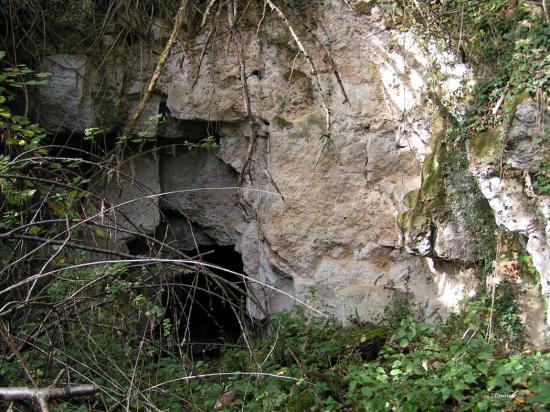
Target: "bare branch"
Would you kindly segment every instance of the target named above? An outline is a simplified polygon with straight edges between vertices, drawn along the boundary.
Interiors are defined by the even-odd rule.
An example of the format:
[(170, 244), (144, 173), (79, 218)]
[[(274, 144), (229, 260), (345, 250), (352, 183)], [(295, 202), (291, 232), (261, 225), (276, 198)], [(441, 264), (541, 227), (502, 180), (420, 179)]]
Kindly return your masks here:
[(150, 387), (145, 390), (149, 391), (171, 383), (181, 381), (188, 381), (196, 379), (201, 379), (211, 377), (234, 376), (247, 376), (266, 377), (270, 377), (278, 379), (296, 381), (296, 382), (302, 380), (300, 379), (288, 376), (268, 373), (256, 372), (224, 372), (220, 373), (211, 373), (196, 375), (192, 375), (174, 379), (167, 381), (161, 383)]
[(163, 264), (188, 267), (189, 266), (195, 266), (204, 267), (217, 270), (237, 276), (252, 283), (256, 283), (266, 288), (286, 296), (298, 303), (318, 314), (327, 317), (328, 315), (319, 310), (294, 296), (289, 293), (263, 282), (241, 273), (230, 270), (217, 265), (193, 260), (149, 258), (143, 258), (141, 259), (128, 259), (112, 260), (96, 261), (73, 265), (68, 266), (45, 273), (39, 276), (33, 275), (25, 279), (11, 285), (0, 291), (0, 295), (5, 294), (11, 290), (18, 288), (35, 280), (61, 273), (66, 270), (121, 263), (154, 264)]
[[(33, 372), (30, 365), (28, 363), (22, 356), (15, 343), (9, 331), (4, 322), (5, 321), (0, 320), (0, 333), (12, 352), (16, 357), (28, 378), (31, 383), (36, 386), (37, 383), (33, 376)], [(1, 398), (1, 394), (0, 392), (0, 400)]]
[[(69, 230), (73, 230), (78, 227), (100, 217), (104, 214), (120, 208), (126, 205), (131, 204), (144, 199), (153, 199), (168, 195), (184, 193), (190, 193), (204, 191), (240, 190), (246, 190), (252, 192), (268, 194), (280, 196), (278, 193), (254, 188), (245, 188), (234, 186), (227, 186), (225, 187), (207, 187), (188, 189), (177, 190), (153, 194), (139, 197), (114, 205), (72, 225)], [(10, 263), (0, 271), (0, 275), (8, 269), (19, 263), (44, 247), (47, 243), (43, 243), (19, 258), (14, 262)], [(49, 239), (50, 242), (62, 236), (67, 233), (67, 230), (61, 232)], [(298, 201), (302, 201), (298, 198), (293, 198)]]
[(138, 123), (145, 108), (151, 98), (163, 68), (176, 40), (182, 26), (187, 9), (188, 4), (188, 0), (181, 0), (180, 6), (176, 15), (171, 34), (166, 44), (164, 49), (159, 58), (154, 72), (149, 82), (145, 93), (136, 110), (130, 119), (123, 134), (128, 135), (132, 133)]
[(76, 385), (78, 386), (56, 387), (36, 388), (22, 387), (0, 388), (0, 400), (21, 400), (58, 399), (62, 399), (74, 397), (93, 395), (99, 392), (99, 387), (95, 385)]

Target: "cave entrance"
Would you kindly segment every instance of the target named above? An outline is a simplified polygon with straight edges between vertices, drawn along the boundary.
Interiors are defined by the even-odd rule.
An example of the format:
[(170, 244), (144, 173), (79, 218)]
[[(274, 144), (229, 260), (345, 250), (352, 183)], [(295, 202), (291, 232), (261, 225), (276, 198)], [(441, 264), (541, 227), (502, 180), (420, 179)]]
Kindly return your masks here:
[[(187, 270), (175, 276), (175, 282), (169, 285), (165, 294), (166, 317), (170, 320), (173, 326), (172, 335), (180, 347), (185, 347), (191, 355), (214, 353), (219, 349), (220, 345), (237, 342), (242, 333), (241, 327), (246, 323), (246, 294), (245, 283), (242, 277), (232, 274), (220, 269), (206, 267), (198, 265), (196, 270)], [(235, 251), (232, 246), (216, 246), (203, 248), (201, 261), (208, 264), (212, 264), (239, 273), (243, 273), (243, 265), (241, 255)], [(189, 251), (188, 255), (194, 255), (197, 251)]]

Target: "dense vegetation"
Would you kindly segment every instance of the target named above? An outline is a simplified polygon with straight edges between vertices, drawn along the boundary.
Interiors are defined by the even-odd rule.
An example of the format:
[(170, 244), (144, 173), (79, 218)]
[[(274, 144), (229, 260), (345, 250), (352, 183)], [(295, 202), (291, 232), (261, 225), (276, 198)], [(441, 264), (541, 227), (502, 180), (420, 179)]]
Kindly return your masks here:
[[(468, 410), (534, 410), (548, 403), (550, 385), (543, 379), (550, 373), (550, 358), (537, 353), (518, 355), (497, 352), (496, 348), (479, 335), (479, 325), (476, 321), (469, 329), (466, 315), (450, 319), (447, 324), (435, 326), (417, 322), (412, 317), (405, 317), (391, 334), (385, 328), (357, 323), (351, 328), (344, 328), (333, 320), (309, 320), (302, 316), (293, 319), (283, 315), (272, 323), (272, 338), (258, 341), (251, 352), (240, 349), (225, 349), (219, 358), (196, 363), (196, 373), (205, 377), (187, 381), (185, 386), (174, 385), (171, 390), (180, 391), (192, 410), (209, 410), (217, 404), (223, 410), (282, 410), (289, 411), (322, 410), (327, 411), (350, 410), (382, 411), (387, 410), (415, 411)], [(258, 370), (261, 365), (261, 373), (249, 375), (240, 371)], [(219, 375), (219, 371), (232, 371), (229, 376)]]
[[(0, 53), (0, 130), (1, 142), (0, 171), (0, 387), (94, 384), (101, 390), (96, 397), (50, 402), (51, 410), (207, 410), (366, 411), (465, 410), (484, 411), (543, 410), (550, 402), (550, 358), (545, 349), (525, 349), (523, 331), (512, 288), (502, 287), (493, 302), (489, 290), (464, 303), (462, 312), (442, 324), (428, 325), (411, 317), (402, 301), (381, 325), (364, 324), (354, 318), (346, 328), (331, 319), (317, 318), (299, 311), (295, 316), (282, 315), (266, 325), (250, 325), (242, 312), (243, 339), (201, 356), (191, 356), (179, 344), (181, 337), (174, 335), (174, 323), (159, 298), (147, 290), (152, 278), (166, 286), (176, 273), (191, 272), (219, 283), (219, 276), (176, 250), (169, 250), (170, 263), (152, 258), (167, 247), (156, 239), (146, 238), (150, 253), (138, 257), (104, 247), (105, 233), (116, 225), (102, 199), (94, 194), (93, 184), (103, 176), (120, 173), (116, 163), (119, 146), (131, 143), (141, 147), (155, 137), (145, 133), (119, 137), (117, 145), (97, 148), (96, 143), (105, 136), (101, 130), (89, 130), (90, 146), (67, 150), (30, 119), (30, 92), (48, 80), (48, 73), (36, 73), (20, 63), (15, 50)], [(379, 1), (394, 29), (416, 31), (428, 41), (458, 54), (474, 68), (478, 83), (459, 100), (467, 109), (461, 116), (455, 116), (445, 137), (447, 174), (463, 166), (466, 141), (481, 132), (508, 124), (514, 100), (525, 93), (546, 102), (550, 83), (550, 28), (547, 1), (415, 1)], [(131, 2), (82, 1), (68, 1), (16, 1), (1, 10), (13, 35), (23, 43), (37, 61), (40, 54), (38, 15), (56, 29), (46, 32), (55, 41), (68, 41), (67, 27), (75, 27), (84, 46), (97, 53), (96, 36), (110, 20), (124, 30), (123, 40), (133, 42), (149, 34), (140, 31), (154, 14), (170, 18), (176, 11), (171, 2), (138, 1), (139, 8), (127, 7)], [(479, 224), (479, 277), (488, 276), (496, 256), (495, 235)], [(550, 150), (534, 176), (538, 194), (550, 194)], [(522, 275), (538, 280), (527, 253), (512, 246), (506, 249), (517, 258)], [(285, 1), (285, 13), (311, 17), (299, 1)], [(32, 411), (32, 402), (1, 402), (1, 407)], [(187, 32), (200, 31), (200, 13), (187, 18)], [(443, 110), (451, 114), (456, 101), (440, 101)], [(203, 13), (216, 2), (197, 2), (196, 9)], [(434, 76), (434, 100), (438, 100), (436, 72)], [(541, 136), (541, 145), (548, 145), (548, 136)], [(228, 303), (232, 310), (241, 311), (241, 306)], [(502, 236), (503, 241), (515, 243), (511, 236)], [(229, 287), (223, 297), (230, 301)], [(199, 149), (210, 148), (208, 140)]]

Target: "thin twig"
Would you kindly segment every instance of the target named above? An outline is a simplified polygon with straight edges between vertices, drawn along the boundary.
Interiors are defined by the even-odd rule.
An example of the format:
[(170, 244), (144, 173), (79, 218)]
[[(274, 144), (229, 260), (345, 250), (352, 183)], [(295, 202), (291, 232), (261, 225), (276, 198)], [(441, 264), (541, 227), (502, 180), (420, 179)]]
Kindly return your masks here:
[[(147, 199), (156, 199), (161, 197), (175, 194), (190, 193), (204, 191), (246, 190), (251, 192), (271, 194), (271, 195), (280, 196), (278, 193), (254, 188), (244, 188), (236, 186), (228, 186), (224, 187), (207, 187), (188, 189), (176, 190), (137, 197), (106, 208), (97, 213), (86, 218), (71, 226), (70, 230), (74, 230), (75, 228), (101, 217), (104, 213), (108, 213), (124, 206), (130, 204)], [(0, 270), (0, 274), (4, 273), (5, 271), (14, 266), (43, 248), (47, 244), (43, 243), (35, 248)], [(66, 230), (59, 233), (48, 240), (50, 242), (62, 236), (68, 232)], [(300, 201), (297, 197), (295, 200)]]
[[(57, 258), (69, 241), (71, 236), (71, 231), (68, 231), (66, 239), (64, 240), (55, 252), (50, 257), (42, 267), (38, 275), (42, 274), (49, 264)], [(29, 301), (31, 297), (33, 291), (38, 281), (35, 281), (30, 287), (26, 297), (25, 301)], [(69, 227), (69, 223), (67, 215), (65, 215), (65, 220), (67, 227)]]
[(238, 32), (235, 21), (235, 11), (232, 1), (227, 1), (227, 10), (230, 33), (236, 48), (239, 65), (241, 84), (247, 117), (251, 123), (252, 136), (249, 142), (246, 157), (239, 175), (238, 182), (238, 187), (242, 184), (244, 176), (248, 170), (253, 152), (255, 148), (258, 136), (258, 131), (259, 127), (257, 122), (252, 113), (250, 96), (247, 78), (246, 67), (239, 30)]
[(34, 275), (11, 285), (0, 291), (0, 296), (10, 291), (16, 289), (37, 279), (48, 277), (62, 272), (68, 270), (104, 265), (130, 263), (145, 264), (171, 264), (177, 266), (203, 266), (207, 268), (217, 270), (240, 277), (245, 280), (255, 283), (288, 297), (318, 314), (328, 318), (328, 315), (299, 299), (289, 293), (253, 278), (244, 274), (227, 269), (220, 266), (204, 262), (200, 262), (195, 260), (169, 259), (159, 259), (144, 258), (140, 259), (130, 259), (108, 260), (89, 262), (68, 266), (48, 272), (44, 273), (40, 276)]
[[(0, 320), (0, 333), (8, 346), (17, 359), (28, 378), (31, 383), (35, 386), (37, 386), (37, 382), (34, 377), (33, 371), (31, 367), (28, 363), (22, 356), (15, 343), (10, 333), (3, 320)], [(0, 399), (2, 399), (1, 396), (2, 396), (0, 391)]]
[(168, 384), (180, 381), (189, 381), (195, 379), (199, 379), (211, 377), (238, 376), (260, 376), (271, 377), (279, 379), (296, 381), (296, 382), (304, 380), (288, 376), (267, 373), (257, 372), (242, 372), (231, 372), (213, 373), (187, 376), (166, 381), (148, 388), (144, 391), (149, 391), (160, 387)]

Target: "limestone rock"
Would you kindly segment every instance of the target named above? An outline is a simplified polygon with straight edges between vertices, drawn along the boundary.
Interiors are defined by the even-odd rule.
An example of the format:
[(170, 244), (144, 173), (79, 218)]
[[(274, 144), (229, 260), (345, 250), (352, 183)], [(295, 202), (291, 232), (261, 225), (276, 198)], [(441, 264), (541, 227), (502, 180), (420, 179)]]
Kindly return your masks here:
[(481, 190), (495, 213), (495, 218), (498, 225), (504, 225), (508, 230), (528, 234), (534, 227), (534, 210), (530, 203), (532, 203), (526, 196), (523, 185), (515, 179), (502, 179), (498, 177), (491, 177), (489, 178), (480, 179), (479, 185)]
[(85, 55), (71, 54), (48, 55), (45, 61), (44, 71), (51, 73), (51, 78), (46, 86), (40, 88), (39, 109), (39, 120), (42, 126), (51, 131), (82, 131), (86, 128), (92, 127), (94, 122), (94, 108), (91, 98), (91, 70), (88, 59)]
[(433, 222), (429, 219), (425, 217), (418, 217), (413, 220), (412, 224), (408, 226), (406, 231), (404, 234), (404, 244), (405, 250), (409, 253), (420, 256), (429, 256), (432, 254), (433, 232)]
[(106, 216), (113, 225), (134, 233), (128, 233), (124, 231), (114, 231), (110, 233), (113, 240), (127, 240), (138, 237), (135, 233), (153, 234), (160, 221), (159, 202), (157, 195), (161, 190), (159, 178), (159, 162), (157, 157), (147, 153), (123, 159), (118, 173), (114, 173), (109, 179), (105, 179), (96, 189), (107, 201), (106, 206), (116, 206), (116, 213), (110, 213)]
[(492, 231), (493, 218), (486, 213), (489, 208), (483, 194), (478, 188), (474, 178), (466, 167), (465, 170), (455, 171), (443, 179), (443, 183), (445, 194), (445, 203), (436, 205), (438, 209), (434, 221), (436, 227), (434, 247), (434, 256), (459, 263), (471, 264), (477, 261), (479, 252), (478, 241), (479, 234), (475, 230)]
[(221, 136), (220, 143), (220, 148), (218, 155), (221, 160), (232, 167), (236, 172), (240, 173), (245, 163), (248, 150), (248, 145), (253, 137), (249, 122), (241, 122), (239, 123), (230, 123), (221, 127), (219, 132)]
[[(158, 127), (162, 138), (199, 140), (201, 131), (191, 125), (216, 125), (215, 132), (221, 147), (217, 152), (175, 150), (160, 153), (159, 162), (144, 155), (143, 166), (136, 164), (135, 172), (155, 193), (176, 191), (162, 197), (160, 205), (148, 200), (125, 212), (142, 230), (152, 234), (159, 221), (160, 210), (174, 227), (178, 247), (187, 248), (191, 245), (190, 228), (199, 233), (194, 239), (203, 244), (234, 245), (242, 254), (245, 273), (251, 278), (248, 311), (256, 318), (306, 302), (343, 320), (353, 316), (373, 320), (382, 316), (398, 297), (410, 295), (416, 313), (431, 319), (453, 308), (455, 296), (464, 290), (460, 277), (440, 287), (425, 258), (433, 252), (433, 222), (418, 221), (417, 231), (403, 249), (396, 218), (404, 210), (403, 195), (420, 187), (422, 164), (429, 154), (433, 105), (423, 101), (432, 65), (413, 35), (385, 30), (374, 16), (349, 10), (343, 1), (328, 1), (316, 36), (324, 41), (328, 33), (333, 54), (349, 103), (345, 99), (323, 49), (304, 38), (317, 67), (321, 91), (316, 87), (307, 64), (285, 26), (277, 19), (267, 17), (257, 38), (254, 29), (242, 33), (252, 113), (260, 129), (255, 146), (249, 146), (253, 133), (244, 101), (236, 51), (232, 42), (217, 49), (217, 43), (207, 49), (199, 71), (200, 47), (189, 47), (184, 58), (177, 46), (168, 60), (149, 113), (166, 113), (168, 122)], [(123, 92), (121, 99), (131, 110), (146, 83), (128, 63), (129, 88), (115, 82)], [(134, 186), (125, 187), (119, 197), (116, 184), (107, 190), (108, 197), (118, 202), (136, 195)], [(440, 223), (440, 240), (449, 237), (458, 223), (456, 219)], [(144, 47), (145, 69), (151, 71), (152, 51)], [(241, 189), (235, 190), (239, 173), (248, 162)], [(353, 3), (364, 11), (373, 2), (361, 1)], [(322, 102), (326, 103), (331, 115), (329, 128)], [(455, 247), (448, 242), (437, 247), (440, 252)], [(188, 41), (204, 44), (205, 34)], [(452, 58), (443, 55), (439, 60), (441, 67)], [(440, 296), (453, 295), (452, 305)], [(447, 72), (463, 72), (458, 64)], [(76, 87), (66, 82), (68, 93)], [(407, 54), (395, 49), (397, 43)], [(83, 123), (71, 125), (83, 129)]]
[(541, 146), (542, 142), (537, 143), (536, 139), (541, 139), (543, 131), (541, 127), (543, 120), (540, 105), (532, 100), (526, 100), (517, 107), (511, 127), (507, 134), (506, 163), (514, 168), (529, 171), (533, 171), (536, 167), (537, 161), (541, 161)]
[(242, 220), (242, 216), (238, 207), (235, 187), (237, 182), (237, 177), (235, 173), (230, 167), (219, 160), (214, 154), (204, 150), (193, 150), (176, 153), (175, 155), (165, 154), (161, 156), (160, 169), (160, 184), (163, 192), (176, 192), (162, 197), (161, 208), (170, 210), (188, 218), (192, 222), (197, 225), (218, 245), (234, 245), (237, 237), (236, 228)]
[(437, 222), (437, 228), (435, 233), (434, 252), (436, 256), (449, 261), (472, 263), (476, 261), (475, 246), (475, 236), (469, 228), (467, 223), (459, 213), (453, 213)]
[(176, 249), (184, 251), (190, 254), (194, 254), (198, 253), (197, 248), (200, 252), (200, 246), (212, 246), (216, 244), (204, 231), (201, 227), (195, 224), (184, 216), (172, 213), (166, 213), (167, 210), (163, 211), (164, 222), (166, 226), (161, 225), (159, 233), (161, 233), (164, 241), (173, 245)]
[[(264, 21), (264, 27), (269, 34), (262, 49), (254, 39), (243, 46), (243, 53), (249, 62), (256, 62), (261, 49), (262, 67), (250, 67), (248, 77), (252, 108), (262, 126), (270, 123), (257, 142), (241, 193), (244, 215), (235, 206), (234, 194), (201, 192), (165, 197), (163, 207), (188, 217), (218, 244), (235, 244), (242, 255), (246, 274), (260, 282), (250, 287), (259, 299), (249, 302), (249, 311), (258, 319), (271, 312), (291, 308), (298, 298), (334, 313), (342, 320), (357, 313), (365, 319), (381, 316), (395, 295), (409, 289), (419, 313), (448, 310), (436, 298), (438, 291), (431, 280), (432, 274), (422, 258), (400, 251), (401, 244), (395, 222), (397, 214), (403, 210), (403, 195), (419, 186), (420, 166), (427, 152), (431, 107), (420, 106), (428, 65), (412, 37), (395, 40), (401, 33), (381, 32), (375, 21), (365, 21), (366, 16), (354, 14), (337, 2), (330, 6), (342, 9), (325, 14), (323, 24), (335, 40), (331, 45), (351, 105), (346, 104), (329, 71), (318, 67), (323, 90), (334, 90), (326, 97), (332, 114), (331, 138), (327, 141), (326, 119), (306, 61), (296, 57), (295, 45), (285, 29), (275, 21)], [(228, 53), (207, 53), (196, 83), (192, 86), (198, 67), (198, 56), (190, 53), (183, 62), (175, 55), (170, 58), (159, 89), (168, 96), (166, 103), (170, 116), (181, 121), (220, 121), (221, 148), (216, 156), (194, 153), (163, 156), (161, 163), (162, 190), (215, 186), (234, 186), (236, 173), (241, 170), (246, 160), (251, 134), (244, 105), (234, 49), (230, 44)], [(431, 249), (431, 230), (429, 226), (419, 247), (424, 255)], [(412, 52), (406, 56), (392, 50), (390, 44), (400, 41)], [(312, 58), (322, 63), (324, 54), (312, 46)], [(410, 67), (410, 76), (404, 81), (400, 74), (403, 66)]]

